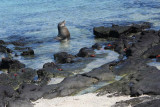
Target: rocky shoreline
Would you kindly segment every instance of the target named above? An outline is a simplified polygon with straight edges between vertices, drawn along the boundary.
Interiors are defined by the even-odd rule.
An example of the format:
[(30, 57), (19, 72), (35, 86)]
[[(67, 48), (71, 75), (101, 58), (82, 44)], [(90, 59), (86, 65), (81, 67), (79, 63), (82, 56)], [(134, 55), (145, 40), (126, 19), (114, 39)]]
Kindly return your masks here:
[[(0, 41), (0, 52), (6, 55), (2, 59), (0, 65), (0, 70), (6, 69), (7, 73), (0, 74), (0, 107), (33, 107), (31, 101), (35, 101), (41, 98), (51, 99), (56, 97), (60, 97), (74, 95), (88, 87), (94, 84), (98, 84), (100, 82), (107, 82), (111, 84), (102, 87), (95, 91), (99, 93), (98, 95), (104, 95), (110, 93), (115, 93), (115, 95), (129, 95), (137, 98), (126, 101), (118, 102), (114, 107), (122, 107), (125, 105), (131, 105), (136, 107), (155, 106), (160, 104), (159, 93), (160, 95), (160, 79), (158, 75), (160, 75), (160, 71), (155, 67), (153, 67), (146, 64), (153, 61), (151, 59), (156, 58), (158, 62), (160, 59), (160, 54), (159, 50), (160, 46), (159, 42), (160, 40), (160, 31), (157, 31), (149, 29), (151, 27), (150, 23), (144, 22), (144, 23), (125, 26), (112, 25), (112, 27), (95, 27), (93, 31), (96, 38), (104, 38), (108, 40), (112, 39), (111, 43), (101, 44), (95, 44), (90, 48), (85, 47), (81, 49), (77, 55), (72, 55), (65, 52), (62, 52), (54, 54), (54, 58), (56, 62), (56, 64), (53, 62), (49, 62), (43, 65), (43, 68), (36, 70), (29, 68), (25, 68), (25, 65), (18, 61), (12, 58), (19, 55), (12, 50), (6, 47), (9, 44), (13, 44), (17, 46), (21, 46), (24, 44), (15, 42), (7, 43), (3, 41)], [(103, 45), (105, 50), (113, 50), (120, 54), (118, 60), (105, 64), (98, 68), (93, 69), (89, 72), (75, 75), (73, 72), (67, 72), (62, 68), (61, 64), (67, 63), (73, 66), (77, 65), (81, 63), (88, 63), (94, 60), (96, 56), (95, 49), (97, 50), (102, 49)], [(18, 48), (20, 51), (22, 56), (32, 56), (35, 54), (33, 49), (29, 48), (22, 49)], [(61, 83), (51, 85), (47, 85), (49, 80), (55, 77), (66, 77)], [(144, 94), (152, 97), (149, 98), (143, 98), (137, 97)], [(123, 77), (118, 81), (114, 80), (116, 76)], [(13, 52), (15, 56), (10, 55)], [(77, 67), (72, 69), (81, 69)]]

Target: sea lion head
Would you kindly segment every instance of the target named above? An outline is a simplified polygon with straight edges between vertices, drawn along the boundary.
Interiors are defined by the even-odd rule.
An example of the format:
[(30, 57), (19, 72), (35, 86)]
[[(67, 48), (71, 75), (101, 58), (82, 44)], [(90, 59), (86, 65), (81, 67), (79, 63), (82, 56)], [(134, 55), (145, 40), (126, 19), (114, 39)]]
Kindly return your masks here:
[(59, 23), (58, 22), (58, 27), (64, 27), (66, 23), (65, 20), (63, 21)]

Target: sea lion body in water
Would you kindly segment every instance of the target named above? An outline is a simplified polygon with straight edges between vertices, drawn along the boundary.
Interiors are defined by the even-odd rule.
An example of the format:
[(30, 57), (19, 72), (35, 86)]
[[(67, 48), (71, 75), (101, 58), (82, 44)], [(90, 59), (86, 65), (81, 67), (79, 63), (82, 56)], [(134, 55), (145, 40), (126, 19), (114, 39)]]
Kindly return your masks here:
[(67, 22), (63, 21), (59, 23), (58, 24), (58, 34), (56, 38), (54, 39), (62, 41), (66, 41), (70, 39), (70, 33), (66, 26), (65, 27), (65, 23)]

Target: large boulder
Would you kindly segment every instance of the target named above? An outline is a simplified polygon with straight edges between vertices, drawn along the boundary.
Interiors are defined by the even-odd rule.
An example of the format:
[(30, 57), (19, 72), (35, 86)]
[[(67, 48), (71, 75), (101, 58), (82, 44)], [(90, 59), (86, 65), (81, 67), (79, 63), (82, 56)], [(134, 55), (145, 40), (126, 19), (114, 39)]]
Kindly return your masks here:
[(16, 71), (20, 69), (25, 67), (25, 64), (22, 63), (17, 60), (16, 60), (9, 58), (3, 58), (0, 64), (0, 68), (3, 69), (8, 69), (10, 71)]
[(158, 35), (157, 36), (157, 32), (143, 32), (145, 33), (141, 34), (139, 40), (135, 43), (128, 49), (126, 51), (126, 55), (129, 56), (136, 57), (140, 57), (144, 54), (145, 54), (146, 51), (150, 48), (158, 44), (159, 43), (159, 39), (160, 39)]
[(136, 79), (137, 83), (132, 86), (131, 89), (131, 95), (134, 96), (145, 94), (152, 95), (160, 95), (160, 85), (159, 80), (160, 82), (160, 76), (159, 78), (160, 72), (158, 70), (154, 69), (145, 68), (148, 70), (144, 71), (146, 72), (142, 71), (136, 76)]
[(93, 31), (95, 36), (98, 38), (109, 38), (107, 37), (117, 38), (121, 37), (123, 35), (127, 35), (132, 33), (136, 33), (142, 31), (143, 29), (150, 28), (150, 24), (145, 22), (141, 24), (134, 24), (130, 26), (124, 26), (112, 25), (112, 27), (103, 27), (105, 26), (98, 27), (94, 27)]

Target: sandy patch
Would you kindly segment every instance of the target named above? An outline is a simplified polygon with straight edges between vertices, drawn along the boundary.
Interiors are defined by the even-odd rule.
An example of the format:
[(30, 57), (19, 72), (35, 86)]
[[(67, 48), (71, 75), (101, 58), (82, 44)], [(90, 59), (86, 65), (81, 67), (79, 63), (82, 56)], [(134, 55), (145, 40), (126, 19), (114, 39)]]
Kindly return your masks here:
[(110, 107), (115, 104), (115, 103), (123, 100), (128, 100), (132, 98), (129, 96), (124, 96), (110, 97), (106, 97), (109, 95), (98, 96), (97, 97), (95, 93), (90, 93), (88, 94), (81, 95), (77, 96), (74, 96), (60, 97), (52, 99), (43, 99), (43, 98), (36, 101), (37, 102), (32, 102), (35, 104), (34, 107)]

